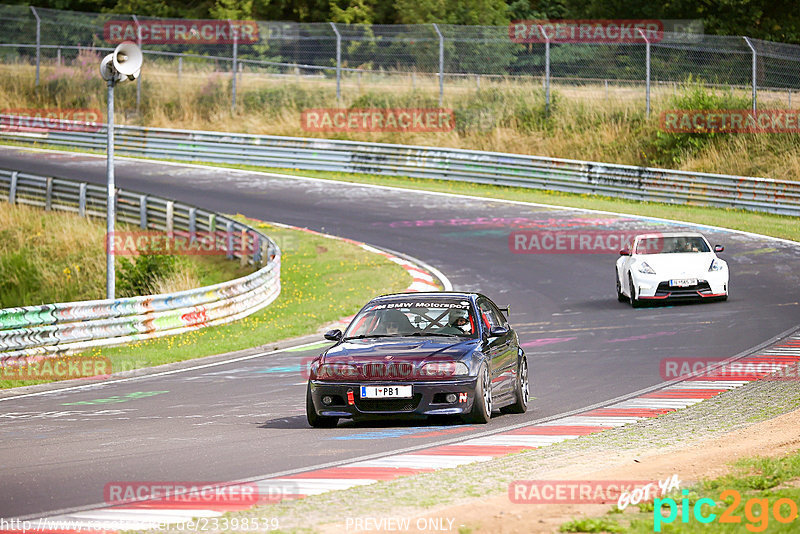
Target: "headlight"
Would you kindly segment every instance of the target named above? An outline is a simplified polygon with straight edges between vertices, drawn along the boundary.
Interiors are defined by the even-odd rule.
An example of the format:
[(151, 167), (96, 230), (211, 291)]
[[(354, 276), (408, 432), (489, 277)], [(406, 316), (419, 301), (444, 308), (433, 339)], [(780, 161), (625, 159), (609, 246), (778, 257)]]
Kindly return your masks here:
[(708, 271), (713, 272), (720, 271), (724, 269), (724, 267), (721, 261), (717, 259), (713, 259), (711, 263)]
[(316, 378), (321, 379), (328, 379), (337, 380), (355, 378), (359, 372), (356, 367), (348, 364), (334, 363), (320, 365), (316, 373)]
[(639, 265), (637, 270), (641, 273), (645, 274), (649, 274), (653, 275), (656, 274), (654, 270), (645, 262), (641, 262)]
[(429, 362), (423, 365), (420, 371), (420, 376), (428, 378), (439, 377), (464, 376), (469, 374), (469, 370), (466, 364), (462, 362), (445, 361), (443, 362)]

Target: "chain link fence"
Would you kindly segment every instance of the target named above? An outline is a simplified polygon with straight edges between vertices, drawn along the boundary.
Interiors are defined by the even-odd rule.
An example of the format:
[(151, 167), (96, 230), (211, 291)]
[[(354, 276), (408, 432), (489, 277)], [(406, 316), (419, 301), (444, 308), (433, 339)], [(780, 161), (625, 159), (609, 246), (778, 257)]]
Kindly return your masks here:
[(437, 92), (440, 106), (447, 90), (480, 89), (484, 83), (507, 82), (541, 85), (543, 98), (549, 98), (551, 85), (567, 96), (582, 90), (595, 99), (609, 98), (609, 92), (639, 100), (649, 111), (651, 95), (655, 100), (675, 92), (677, 86), (689, 80), (700, 80), (708, 86), (745, 91), (755, 107), (758, 103), (792, 107), (793, 92), (800, 91), (800, 46), (739, 37), (667, 32), (656, 42), (598, 43), (514, 43), (507, 26), (403, 25), (355, 25), (256, 21), (257, 39), (215, 43), (175, 38), (158, 44), (140, 36), (162, 20), (143, 16), (73, 12), (24, 6), (0, 5), (0, 64), (36, 64), (38, 84), (42, 65), (71, 65), (97, 72), (97, 56), (112, 50), (116, 42), (109, 38), (109, 25), (123, 23), (136, 30), (129, 35), (136, 42), (138, 33), (149, 69), (160, 68), (180, 77), (213, 71), (231, 77), (233, 93), (231, 105), (236, 106), (236, 75), (287, 78), (299, 81), (336, 83), (337, 98), (341, 100), (343, 91), (361, 90), (362, 84), (378, 88), (404, 86), (409, 89)]

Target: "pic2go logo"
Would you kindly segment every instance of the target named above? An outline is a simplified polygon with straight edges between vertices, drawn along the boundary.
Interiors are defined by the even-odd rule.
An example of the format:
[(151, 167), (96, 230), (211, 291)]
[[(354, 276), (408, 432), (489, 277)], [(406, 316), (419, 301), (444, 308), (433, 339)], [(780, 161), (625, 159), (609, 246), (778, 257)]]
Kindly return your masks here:
[[(711, 523), (718, 519), (718, 523), (731, 524), (742, 524), (742, 516), (734, 514), (742, 501), (740, 493), (736, 490), (726, 490), (721, 493), (719, 499), (729, 504), (723, 513), (718, 516), (710, 510), (717, 506), (717, 502), (710, 498), (700, 498), (691, 505), (688, 498), (689, 490), (682, 490), (683, 498), (680, 505), (682, 523), (690, 523), (690, 512), (696, 521), (705, 524)], [(796, 503), (788, 498), (781, 498), (775, 501), (770, 509), (768, 498), (750, 498), (744, 503), (745, 528), (751, 532), (762, 532), (768, 528), (770, 511), (775, 520), (783, 524), (787, 524), (795, 520), (798, 516), (798, 508)], [(677, 519), (678, 511), (676, 500), (668, 498), (654, 498), (654, 532), (661, 532), (663, 524), (673, 523)], [(666, 516), (662, 514), (662, 508), (666, 505), (669, 510)]]

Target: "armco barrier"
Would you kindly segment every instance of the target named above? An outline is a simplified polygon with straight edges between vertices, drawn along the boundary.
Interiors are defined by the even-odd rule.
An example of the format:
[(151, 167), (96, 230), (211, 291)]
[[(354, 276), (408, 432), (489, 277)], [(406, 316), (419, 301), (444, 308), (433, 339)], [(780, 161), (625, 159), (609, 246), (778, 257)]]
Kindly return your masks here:
[[(492, 152), (346, 141), (120, 126), (115, 131), (116, 151), (122, 155), (190, 161), (248, 164), (270, 167), (376, 174), (462, 181), (587, 194), (597, 194), (638, 200), (744, 209), (800, 216), (800, 183), (762, 178), (700, 173)], [(66, 131), (71, 123), (64, 121), (65, 127), (60, 130), (16, 131), (0, 128), (0, 140), (97, 150), (105, 150), (106, 136), (104, 126), (95, 132)], [(0, 125), (9, 120), (9, 116), (0, 115)]]
[[(211, 286), (167, 294), (0, 309), (0, 361), (7, 363), (11, 360), (33, 356), (73, 353), (96, 346), (118, 344), (176, 334), (233, 321), (256, 312), (275, 300), (280, 292), (280, 250), (270, 238), (251, 227), (218, 214), (185, 204), (153, 196), (117, 190), (117, 221), (149, 230), (158, 230), (192, 239), (200, 232), (215, 239), (228, 257), (260, 268), (248, 276)], [(22, 204), (104, 218), (106, 205), (106, 188), (90, 184), (0, 169), (0, 198), (14, 204)]]

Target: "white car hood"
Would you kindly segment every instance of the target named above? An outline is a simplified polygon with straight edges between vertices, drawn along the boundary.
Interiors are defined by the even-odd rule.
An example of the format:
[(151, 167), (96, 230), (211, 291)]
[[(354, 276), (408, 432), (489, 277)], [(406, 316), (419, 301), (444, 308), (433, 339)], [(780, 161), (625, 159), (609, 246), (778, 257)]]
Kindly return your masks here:
[(716, 256), (713, 252), (703, 253), (695, 252), (693, 253), (669, 253), (645, 255), (637, 255), (637, 264), (643, 261), (647, 263), (656, 273), (656, 275), (663, 279), (672, 278), (700, 278), (705, 279), (712, 261)]

